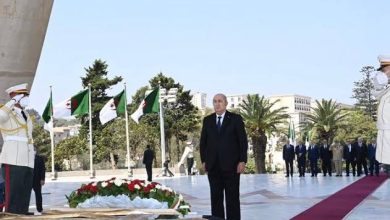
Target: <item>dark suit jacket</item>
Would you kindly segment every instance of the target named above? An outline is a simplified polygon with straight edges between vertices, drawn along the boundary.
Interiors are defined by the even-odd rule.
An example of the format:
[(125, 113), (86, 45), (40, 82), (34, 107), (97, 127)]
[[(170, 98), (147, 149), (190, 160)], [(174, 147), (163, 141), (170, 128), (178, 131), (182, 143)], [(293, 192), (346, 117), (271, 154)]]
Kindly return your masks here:
[(347, 145), (344, 146), (343, 157), (345, 160), (351, 162), (356, 160), (356, 155), (355, 148), (353, 144), (351, 144), (351, 151), (349, 151), (349, 146)]
[(376, 151), (376, 147), (374, 148), (375, 147), (371, 144), (369, 144), (368, 147), (368, 159), (371, 160), (375, 160)]
[(308, 151), (308, 159), (311, 161), (315, 161), (319, 159), (319, 151), (317, 146), (315, 145), (313, 145), (313, 148), (310, 144), (309, 146)]
[(151, 164), (153, 163), (154, 155), (153, 151), (150, 149), (148, 149), (144, 151), (143, 164)]
[(286, 145), (283, 146), (283, 160), (288, 161), (293, 161), (295, 157), (294, 152), (294, 146), (290, 144), (289, 147)]
[(327, 146), (325, 149), (323, 143), (320, 148), (320, 157), (323, 161), (327, 161), (332, 159), (332, 152), (329, 150), (330, 146), (331, 145), (327, 145)]
[(40, 181), (43, 180), (44, 182), (45, 178), (45, 171), (46, 173), (45, 163), (43, 157), (37, 154), (36, 153), (34, 163), (33, 180), (33, 186), (39, 186), (41, 185)]
[(201, 134), (200, 145), (201, 161), (206, 163), (206, 169), (209, 171), (217, 166), (224, 171), (231, 171), (236, 172), (238, 163), (241, 162), (247, 162), (247, 153), (248, 145), (247, 136), (242, 118), (240, 115), (226, 111), (220, 131), (218, 133), (216, 114), (214, 113), (204, 118)]
[[(302, 148), (300, 148), (300, 145), (297, 145), (295, 148), (295, 153), (297, 156), (297, 160), (302, 161), (306, 160), (306, 147), (303, 143), (302, 146)], [(301, 154), (301, 156), (298, 155)]]
[(365, 145), (363, 142), (361, 148), (356, 141), (355, 145), (356, 159), (358, 161), (362, 161), (366, 159), (368, 155), (368, 151), (366, 143)]

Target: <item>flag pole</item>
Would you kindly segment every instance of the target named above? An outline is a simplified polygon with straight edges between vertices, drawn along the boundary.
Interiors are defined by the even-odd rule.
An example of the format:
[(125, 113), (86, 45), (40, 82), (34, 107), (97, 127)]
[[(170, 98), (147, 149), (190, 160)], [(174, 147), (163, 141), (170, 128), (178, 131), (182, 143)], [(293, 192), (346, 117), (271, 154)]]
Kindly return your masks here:
[(163, 109), (163, 104), (162, 106), (163, 99), (161, 97), (161, 83), (159, 80), (159, 97), (160, 119), (160, 123), (161, 145), (161, 153), (162, 157), (161, 160), (162, 168), (161, 166), (162, 170), (164, 167), (163, 165), (166, 159), (165, 156), (165, 133), (164, 126)]
[(126, 83), (124, 83), (124, 87), (125, 103), (125, 112), (126, 130), (126, 144), (127, 154), (128, 168), (127, 173), (128, 177), (132, 177), (133, 175), (130, 164), (130, 154), (129, 137), (128, 120), (127, 103), (127, 96)]
[[(50, 110), (51, 114), (51, 118), (50, 118), (52, 126), (52, 129), (50, 130), (51, 148), (51, 160), (52, 174), (51, 178), (52, 180), (56, 180), (55, 169), (54, 164), (54, 126), (53, 111), (53, 107), (51, 104), (51, 108)], [(50, 100), (52, 103), (52, 86), (50, 86)]]
[(92, 138), (92, 116), (91, 93), (91, 83), (88, 84), (89, 96), (89, 136), (90, 154), (90, 177), (92, 180), (95, 176), (93, 169), (93, 151)]

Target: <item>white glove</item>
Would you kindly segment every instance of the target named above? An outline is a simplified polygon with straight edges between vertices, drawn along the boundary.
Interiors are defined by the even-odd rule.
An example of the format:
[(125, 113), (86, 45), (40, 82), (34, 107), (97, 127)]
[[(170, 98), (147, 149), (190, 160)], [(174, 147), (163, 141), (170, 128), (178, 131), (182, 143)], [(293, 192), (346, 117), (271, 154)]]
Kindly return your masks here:
[(23, 94), (19, 94), (15, 96), (10, 100), (10, 101), (5, 104), (6, 107), (11, 108), (22, 99), (25, 95)]
[(16, 101), (14, 102), (17, 103), (26, 95), (24, 94), (19, 94), (15, 96), (11, 99)]

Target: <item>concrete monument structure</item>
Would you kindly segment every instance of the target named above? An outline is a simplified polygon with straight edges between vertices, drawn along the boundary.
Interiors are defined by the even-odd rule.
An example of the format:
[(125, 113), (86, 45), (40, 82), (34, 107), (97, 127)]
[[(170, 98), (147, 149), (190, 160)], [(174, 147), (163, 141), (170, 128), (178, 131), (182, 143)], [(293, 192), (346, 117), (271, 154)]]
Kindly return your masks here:
[(1, 0), (0, 3), (0, 87), (0, 103), (4, 103), (9, 99), (8, 94), (3, 91), (13, 85), (28, 82), (30, 89), (34, 79), (42, 48), (54, 0)]

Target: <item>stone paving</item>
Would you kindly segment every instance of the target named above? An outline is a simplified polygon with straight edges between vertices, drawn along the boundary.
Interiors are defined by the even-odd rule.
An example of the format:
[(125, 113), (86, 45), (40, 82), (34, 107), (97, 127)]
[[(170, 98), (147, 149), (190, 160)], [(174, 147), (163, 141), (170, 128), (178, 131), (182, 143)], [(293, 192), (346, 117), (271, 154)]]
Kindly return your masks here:
[[(322, 177), (324, 176), (312, 177), (308, 176), (301, 178), (299, 177), (287, 178), (282, 174), (261, 174), (259, 175), (242, 175), (240, 184), (242, 219), (245, 220), (270, 219), (274, 220), (279, 219), (288, 219), (305, 210), (330, 195), (359, 179), (361, 177)], [(169, 178), (156, 178), (154, 180), (170, 187), (183, 194), (186, 200), (188, 200), (192, 206), (192, 213), (187, 217), (199, 217), (205, 214), (210, 214), (210, 210), (209, 189), (207, 176), (185, 176)], [(390, 212), (390, 182), (387, 181), (357, 207), (351, 211), (345, 219), (365, 219), (369, 218), (380, 219), (387, 219)], [(56, 207), (64, 207), (67, 203), (65, 196), (78, 187), (83, 183), (92, 181), (87, 177), (64, 177), (54, 181), (48, 180), (43, 189), (44, 210)], [(35, 211), (35, 198), (32, 192), (30, 211)], [(101, 176), (94, 180), (105, 180), (111, 178), (111, 176)], [(141, 175), (135, 178), (146, 178)], [(123, 176), (116, 176), (119, 178), (126, 178)]]

